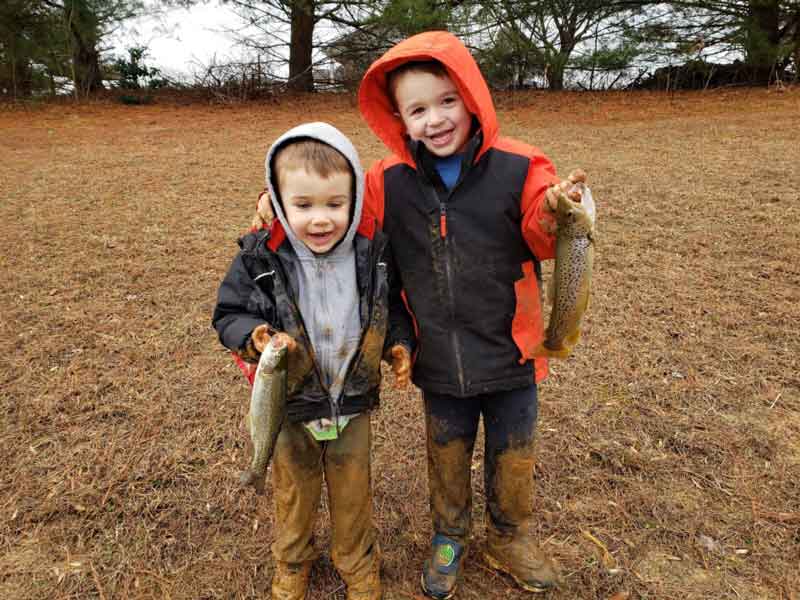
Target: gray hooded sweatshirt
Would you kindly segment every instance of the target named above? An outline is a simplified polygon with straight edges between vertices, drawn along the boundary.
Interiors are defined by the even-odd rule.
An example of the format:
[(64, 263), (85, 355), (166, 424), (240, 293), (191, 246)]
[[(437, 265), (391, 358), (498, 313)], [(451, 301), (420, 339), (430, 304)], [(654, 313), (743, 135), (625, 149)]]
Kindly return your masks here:
[[(346, 136), (333, 126), (321, 121), (298, 126), (283, 134), (270, 148), (265, 159), (266, 181), (274, 212), (282, 225), (298, 259), (298, 279), (297, 302), (325, 384), (329, 388), (332, 401), (338, 401), (347, 369), (358, 348), (361, 330), (359, 311), (359, 294), (356, 277), (355, 252), (353, 242), (362, 213), (364, 189), (364, 176), (355, 148)], [(277, 180), (271, 168), (276, 151), (288, 141), (299, 138), (312, 138), (328, 144), (340, 152), (350, 162), (355, 180), (355, 192), (353, 216), (344, 238), (331, 250), (324, 254), (315, 254), (292, 232), (278, 198), (275, 187)]]

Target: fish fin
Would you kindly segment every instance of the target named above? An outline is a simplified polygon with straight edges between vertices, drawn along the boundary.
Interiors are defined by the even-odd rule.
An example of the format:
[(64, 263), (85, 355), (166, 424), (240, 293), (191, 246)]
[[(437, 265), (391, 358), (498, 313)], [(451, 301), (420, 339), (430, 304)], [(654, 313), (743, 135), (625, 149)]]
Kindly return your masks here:
[(565, 359), (571, 354), (572, 348), (567, 346), (563, 347), (558, 350), (553, 350), (546, 347), (542, 341), (532, 352), (532, 356), (538, 358), (552, 358)]
[(553, 273), (550, 278), (546, 287), (546, 295), (547, 301), (550, 306), (554, 305), (555, 299), (555, 279), (556, 281), (555, 273)]
[(578, 322), (579, 322), (588, 309), (590, 301), (591, 281), (587, 276), (581, 283), (580, 289), (578, 291), (578, 300), (576, 309), (576, 313), (579, 317)]
[(570, 352), (577, 344), (581, 336), (581, 332), (580, 327), (567, 336), (564, 341), (564, 345)]

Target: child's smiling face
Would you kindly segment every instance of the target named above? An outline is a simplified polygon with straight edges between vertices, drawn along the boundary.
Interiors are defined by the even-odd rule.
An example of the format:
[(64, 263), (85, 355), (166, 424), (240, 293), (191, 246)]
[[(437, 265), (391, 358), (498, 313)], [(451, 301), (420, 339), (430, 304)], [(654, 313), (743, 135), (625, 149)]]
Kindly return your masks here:
[(283, 171), (279, 176), (279, 187), (286, 219), (294, 234), (314, 253), (321, 254), (328, 252), (346, 235), (349, 226), (351, 198), (352, 178), (350, 173), (336, 172), (325, 178), (304, 168), (294, 168)]
[(455, 85), (447, 75), (439, 76), (420, 71), (409, 71), (398, 76), (394, 89), (394, 97), (398, 113), (411, 139), (421, 141), (430, 152), (439, 157), (446, 157), (462, 151), (469, 138), (472, 119)]

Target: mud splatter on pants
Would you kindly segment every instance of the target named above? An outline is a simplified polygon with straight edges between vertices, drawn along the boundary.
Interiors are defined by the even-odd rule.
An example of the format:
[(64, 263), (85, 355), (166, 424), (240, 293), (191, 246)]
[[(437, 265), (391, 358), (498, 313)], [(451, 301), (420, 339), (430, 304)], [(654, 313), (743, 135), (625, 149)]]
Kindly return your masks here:
[(535, 428), (537, 419), (537, 389), (535, 385), (527, 388), (493, 393), (464, 398), (424, 392), (426, 420), (430, 502), (434, 533), (441, 533), (466, 546), (470, 535), (472, 499), (471, 480), (472, 455), (480, 418), (483, 414), (485, 435), (485, 487), (488, 518), (487, 527), (489, 544), (528, 535), (533, 514), (533, 480)]
[(379, 558), (372, 516), (372, 497), (370, 477), (370, 454), (371, 434), (369, 414), (362, 414), (352, 419), (342, 431), (338, 439), (329, 441), (317, 441), (303, 425), (298, 423), (285, 423), (278, 438), (273, 459), (273, 474), (276, 515), (276, 532), (272, 550), (275, 560), (291, 563), (297, 563), (315, 560), (318, 554), (313, 545), (313, 530), (321, 495), (323, 476), (327, 485), (331, 519), (331, 555), (333, 563), (346, 581), (355, 581), (377, 569)]

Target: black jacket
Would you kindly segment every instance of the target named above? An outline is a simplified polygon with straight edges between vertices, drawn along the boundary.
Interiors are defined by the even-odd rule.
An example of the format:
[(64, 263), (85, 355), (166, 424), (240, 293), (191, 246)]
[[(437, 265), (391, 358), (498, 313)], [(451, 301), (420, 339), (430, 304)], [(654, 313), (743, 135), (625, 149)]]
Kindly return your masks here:
[(450, 192), (446, 189), (434, 167), (433, 159), (421, 143), (409, 142), (418, 168), (400, 162), (383, 171), (385, 196), (384, 229), (394, 243), (394, 257), (415, 318), (420, 330), (413, 379), (420, 388), (434, 392), (463, 396), (520, 388), (534, 383), (534, 361), (520, 361), (522, 355), (510, 333), (518, 302), (515, 283), (524, 279), (523, 264), (533, 263), (536, 276), (540, 276), (539, 262), (526, 243), (521, 231), (522, 214), (518, 191), (523, 188), (530, 167), (527, 157), (493, 148), (484, 153), (476, 164), (471, 164), (483, 138), (477, 133), (468, 146), (459, 180)]
[[(378, 406), (380, 375), (380, 360), (388, 348), (399, 342), (412, 350), (414, 338), (411, 323), (400, 298), (399, 285), (393, 278), (392, 260), (384, 233), (376, 231), (372, 240), (359, 234), (354, 238), (362, 330), (358, 351), (350, 363), (340, 397), (333, 402), (324, 383), (296, 301), (297, 286), (295, 271), (297, 263), (291, 244), (285, 241), (273, 252), (268, 245), (270, 232), (264, 230), (244, 236), (239, 242), (241, 250), (234, 260), (220, 287), (212, 321), (223, 345), (234, 351), (243, 351), (255, 326), (266, 323), (275, 330), (286, 332), (298, 342), (298, 351), (292, 354), (288, 379), (287, 415), (291, 422), (299, 422), (338, 415), (356, 414)], [(390, 311), (390, 286), (394, 289)]]

